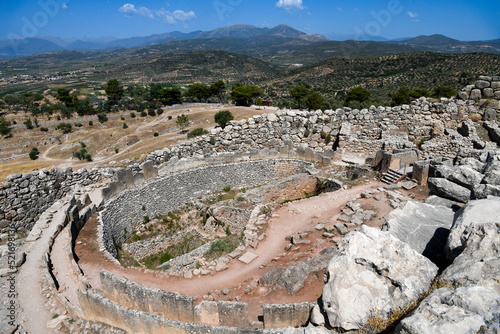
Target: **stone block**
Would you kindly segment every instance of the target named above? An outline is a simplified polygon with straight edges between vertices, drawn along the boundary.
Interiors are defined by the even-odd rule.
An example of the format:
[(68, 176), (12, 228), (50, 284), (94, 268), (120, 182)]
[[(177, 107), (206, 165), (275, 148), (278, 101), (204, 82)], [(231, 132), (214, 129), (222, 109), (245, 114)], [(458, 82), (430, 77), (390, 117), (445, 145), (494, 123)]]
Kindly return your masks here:
[(479, 99), (483, 98), (482, 97), (481, 90), (479, 89), (473, 89), (470, 94), (470, 98), (474, 100)]
[[(174, 297), (176, 297), (176, 305), (178, 314), (178, 318), (177, 320), (184, 322), (193, 322), (195, 318), (194, 315), (194, 301), (192, 297), (183, 296), (178, 294)], [(247, 318), (248, 320), (248, 315)]]
[(145, 179), (147, 180), (151, 178), (154, 178), (158, 176), (158, 171), (156, 167), (154, 165), (153, 161), (147, 161), (141, 166), (144, 174)]
[(218, 306), (217, 302), (206, 301), (202, 301), (200, 304), (195, 307), (195, 319), (197, 323), (206, 324), (206, 325), (215, 326), (219, 325), (219, 315)]
[(272, 328), (291, 327), (293, 322), (293, 312), (294, 314), (293, 304), (273, 304), (269, 305), (264, 305), (263, 310), (264, 328)]
[(219, 321), (222, 326), (237, 327), (248, 327), (249, 323), (248, 308), (248, 304), (245, 303), (220, 301), (218, 302), (219, 316)]
[(476, 88), (481, 89), (487, 88), (490, 87), (490, 82), (485, 80), (477, 80), (475, 84)]
[(419, 185), (423, 185), (427, 184), (427, 182), (429, 175), (430, 164), (429, 161), (418, 161), (413, 164), (413, 167), (412, 178), (416, 180)]

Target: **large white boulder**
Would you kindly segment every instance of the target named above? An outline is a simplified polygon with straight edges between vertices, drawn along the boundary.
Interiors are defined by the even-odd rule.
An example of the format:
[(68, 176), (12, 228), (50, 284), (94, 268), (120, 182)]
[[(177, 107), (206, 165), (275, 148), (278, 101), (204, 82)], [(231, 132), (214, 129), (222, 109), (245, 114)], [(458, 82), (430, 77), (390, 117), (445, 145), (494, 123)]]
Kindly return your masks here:
[(339, 251), (331, 260), (325, 272), (325, 285), (323, 289), (322, 304), (330, 325), (340, 331), (358, 330), (364, 327), (373, 315), (383, 318), (387, 318), (393, 309), (409, 304), (429, 289), (438, 271), (437, 266), (403, 242), (386, 232), (363, 225), (359, 230), (348, 234), (339, 245)]
[[(496, 292), (484, 287), (478, 286), (464, 287), (453, 290), (446, 288), (439, 289), (434, 291), (420, 304), (418, 308), (407, 317), (401, 321), (394, 333), (401, 334), (441, 334), (498, 333), (500, 312), (500, 295)], [(485, 331), (485, 327), (497, 328), (497, 331)]]
[(412, 201), (408, 201), (402, 208), (395, 209), (389, 213), (381, 230), (387, 231), (397, 238), (411, 246), (414, 250), (430, 259), (435, 264), (440, 265), (443, 261), (444, 256), (443, 252), (454, 217), (454, 212), (449, 208), (440, 205), (436, 206)]
[(473, 223), (466, 228), (461, 238), (464, 249), (462, 253), (454, 259), (453, 263), (442, 273), (441, 278), (458, 286), (464, 286), (479, 285), (488, 287), (500, 293), (500, 222), (495, 223)]
[(463, 233), (473, 222), (479, 224), (486, 224), (492, 222), (500, 222), (500, 198), (488, 198), (490, 199), (475, 200), (470, 202), (457, 212), (445, 247), (445, 251), (447, 258), (451, 261), (454, 259), (463, 251), (464, 247)]

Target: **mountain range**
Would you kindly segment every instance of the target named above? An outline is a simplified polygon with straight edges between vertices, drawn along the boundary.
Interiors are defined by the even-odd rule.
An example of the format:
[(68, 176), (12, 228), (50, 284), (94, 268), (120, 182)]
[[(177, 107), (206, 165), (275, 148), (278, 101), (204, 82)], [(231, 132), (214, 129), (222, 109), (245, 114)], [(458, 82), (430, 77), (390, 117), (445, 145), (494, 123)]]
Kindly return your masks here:
[(307, 34), (286, 25), (281, 25), (271, 28), (261, 28), (250, 25), (235, 25), (219, 28), (209, 31), (195, 31), (187, 33), (176, 31), (142, 37), (137, 37), (122, 39), (107, 37), (91, 39), (66, 39), (55, 37), (35, 37), (12, 40), (0, 40), (0, 59), (17, 58), (46, 52), (67, 50), (74, 51), (102, 50), (153, 46), (161, 46), (160, 49), (167, 50), (185, 52), (197, 50), (222, 50), (232, 52), (237, 52), (253, 56), (260, 56), (255, 52), (256, 48), (260, 48), (263, 53), (273, 54), (280, 58), (280, 52), (287, 52), (317, 44), (324, 48), (329, 43), (339, 43), (339, 41), (356, 40), (360, 43), (369, 43), (375, 41), (380, 43), (404, 46), (401, 52), (424, 51), (461, 53), (470, 52), (487, 52), (500, 54), (500, 39), (489, 41), (463, 42), (441, 35), (422, 36), (398, 40), (389, 41), (383, 37), (373, 36), (329, 35), (333, 41), (320, 34)]

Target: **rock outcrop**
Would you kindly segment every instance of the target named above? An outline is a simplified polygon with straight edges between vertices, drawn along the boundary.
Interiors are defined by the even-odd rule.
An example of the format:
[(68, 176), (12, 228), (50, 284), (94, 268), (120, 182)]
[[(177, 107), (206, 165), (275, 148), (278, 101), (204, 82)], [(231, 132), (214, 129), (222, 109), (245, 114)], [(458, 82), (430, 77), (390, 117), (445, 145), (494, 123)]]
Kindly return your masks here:
[(408, 245), (386, 232), (373, 228), (362, 226), (359, 231), (352, 232), (339, 244), (339, 251), (331, 260), (325, 272), (325, 284), (322, 297), (323, 310), (331, 327), (343, 331), (357, 330), (363, 328), (372, 316), (376, 316), (386, 319), (395, 308), (406, 306), (428, 290), (438, 271), (437, 267), (430, 260), (419, 254)]
[(479, 285), (488, 287), (500, 293), (500, 222), (492, 223), (477, 223), (473, 222), (464, 230), (461, 239), (464, 250), (442, 274), (441, 279), (452, 283), (456, 286), (464, 286)]
[[(498, 320), (500, 319), (500, 294), (490, 289), (479, 286), (464, 287), (453, 290), (447, 288), (443, 288), (436, 290), (427, 297), (411, 315), (401, 321), (397, 328), (395, 333), (402, 334), (440, 334), (495, 333), (499, 332)], [(492, 331), (485, 331), (485, 328), (491, 326)]]
[(452, 210), (443, 206), (436, 206), (412, 201), (408, 201), (403, 207), (392, 211), (387, 217), (381, 230), (387, 231), (392, 235), (411, 246), (414, 250), (430, 259), (434, 263), (441, 267), (444, 262), (444, 248), (453, 222), (454, 214)]
[(461, 202), (466, 202), (470, 199), (471, 195), (471, 191), (468, 189), (453, 182), (443, 178), (428, 178), (428, 184), (429, 188), (433, 194), (456, 201)]
[(483, 224), (487, 224), (491, 222), (496, 222), (500, 223), (500, 198), (493, 198), (489, 199), (477, 200), (470, 202), (457, 212), (445, 247), (445, 253), (450, 262), (454, 260), (465, 248), (465, 244), (464, 233), (469, 226), (474, 223), (479, 225)]

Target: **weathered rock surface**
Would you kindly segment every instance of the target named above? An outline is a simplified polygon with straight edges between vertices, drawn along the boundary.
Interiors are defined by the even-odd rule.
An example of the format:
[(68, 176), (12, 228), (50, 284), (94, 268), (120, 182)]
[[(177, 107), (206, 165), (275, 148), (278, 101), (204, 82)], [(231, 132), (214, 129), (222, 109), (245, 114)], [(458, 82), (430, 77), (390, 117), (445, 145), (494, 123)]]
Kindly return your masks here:
[(495, 290), (500, 294), (500, 222), (492, 223), (476, 223), (474, 222), (465, 229), (461, 239), (464, 250), (442, 274), (441, 278), (445, 280), (461, 286), (481, 285)]
[(470, 198), (471, 194), (470, 190), (464, 187), (450, 181), (446, 179), (440, 178), (428, 178), (428, 184), (429, 188), (433, 194), (453, 200), (460, 202), (467, 202)]
[(347, 331), (360, 329), (364, 327), (371, 316), (375, 314), (383, 318), (387, 318), (393, 308), (406, 305), (428, 290), (438, 271), (437, 267), (430, 260), (419, 254), (408, 245), (386, 232), (373, 228), (362, 226), (359, 231), (352, 232), (346, 236), (339, 246), (339, 253), (332, 258), (325, 272), (325, 287), (323, 288), (322, 303), (330, 325), (334, 328)]
[(440, 266), (443, 264), (444, 256), (444, 248), (453, 222), (454, 214), (451, 209), (441, 206), (434, 206), (427, 204), (409, 201), (403, 207), (392, 211), (387, 217), (382, 229), (383, 231), (387, 231), (392, 235), (411, 246), (414, 250), (430, 259), (434, 263)]
[(445, 248), (445, 252), (447, 257), (450, 261), (454, 260), (464, 249), (463, 235), (465, 230), (474, 222), (478, 224), (486, 224), (492, 222), (500, 222), (500, 198), (492, 198), (490, 199), (486, 199), (471, 201), (460, 210), (456, 214)]
[(469, 167), (465, 166), (459, 166), (454, 169), (452, 174), (447, 179), (470, 190), (481, 183), (483, 177), (481, 173)]
[(411, 315), (402, 320), (398, 326), (395, 333), (402, 334), (447, 334), (451, 333), (455, 334), (478, 333), (495, 333), (495, 331), (484, 331), (484, 327), (491, 325), (496, 326), (498, 333), (498, 320), (500, 316), (500, 294), (487, 288), (479, 286), (464, 287), (453, 290), (446, 288), (439, 289), (430, 294)]
[(453, 211), (457, 211), (461, 208), (460, 207), (457, 202), (448, 199), (433, 195), (430, 195), (425, 201), (425, 203), (430, 205), (437, 206), (443, 206), (452, 209)]
[(259, 279), (259, 284), (266, 286), (277, 286), (286, 289), (288, 293), (293, 294), (297, 293), (304, 285), (306, 280), (313, 273), (325, 269), (333, 255), (337, 252), (335, 247), (329, 247), (321, 251), (320, 254), (309, 257), (302, 262), (295, 263), (285, 268), (272, 268), (262, 276)]

